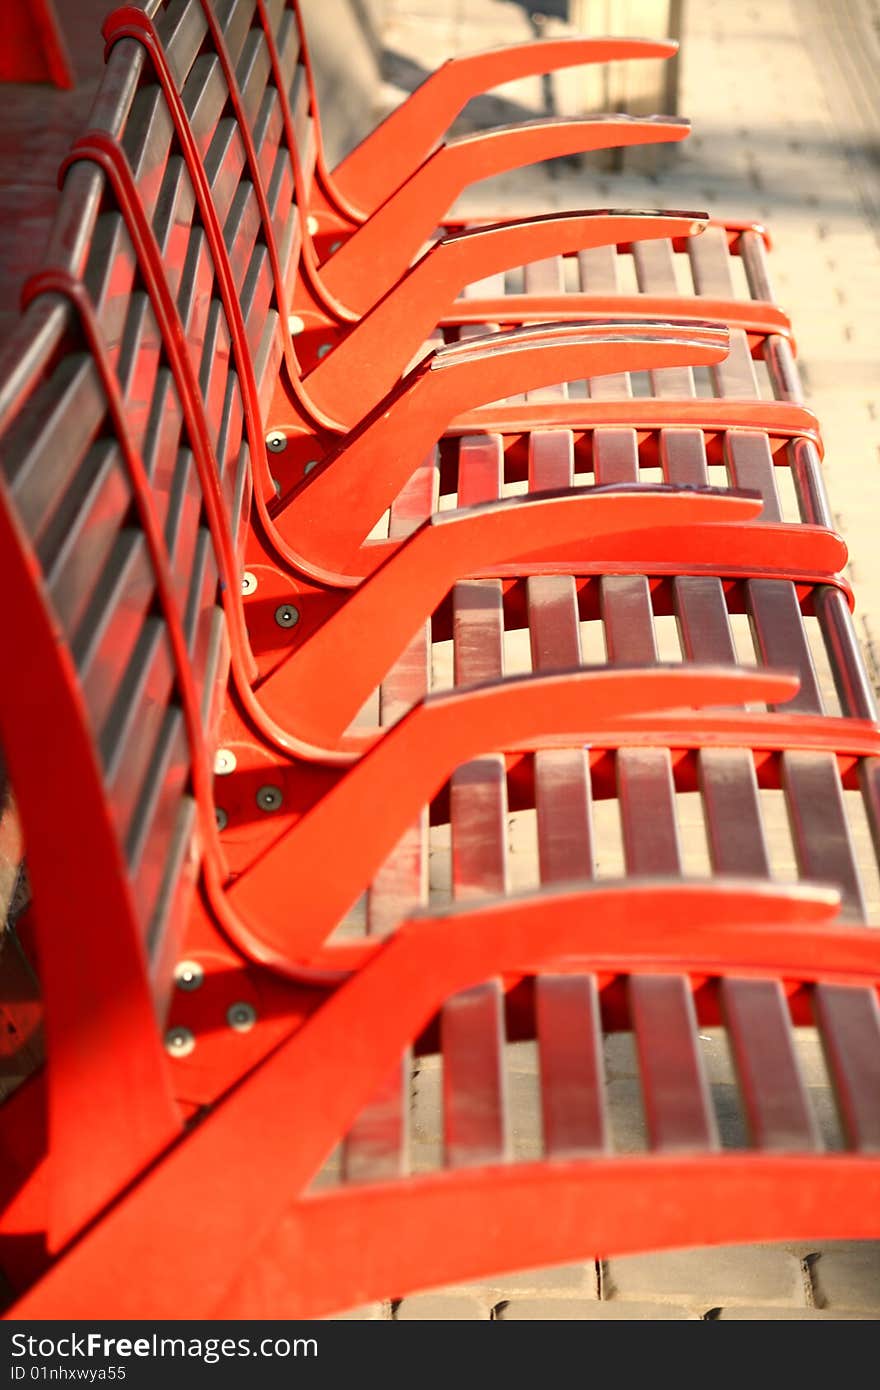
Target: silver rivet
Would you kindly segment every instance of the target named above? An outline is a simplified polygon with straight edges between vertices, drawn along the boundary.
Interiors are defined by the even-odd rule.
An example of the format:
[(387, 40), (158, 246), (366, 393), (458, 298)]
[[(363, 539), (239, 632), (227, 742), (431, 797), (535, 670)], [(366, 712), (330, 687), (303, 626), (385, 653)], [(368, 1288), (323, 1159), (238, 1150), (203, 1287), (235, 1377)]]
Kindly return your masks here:
[(281, 789), (272, 785), (264, 785), (257, 790), (256, 797), (256, 801), (259, 808), (264, 811), (272, 811), (276, 810), (281, 806), (283, 797)]
[(227, 828), (228, 822), (228, 815), (221, 807), (215, 807), (215, 818), (217, 830), (221, 832)]
[(299, 315), (290, 315), (288, 318), (288, 325), (291, 336), (295, 336), (303, 332), (305, 328), (305, 322)]
[(319, 230), (319, 223), (317, 218), (313, 215), (307, 215), (307, 228), (310, 235), (315, 235)]
[(326, 356), (331, 350), (331, 344), (322, 344), (317, 351), (317, 357), (320, 359)]
[(299, 620), (300, 615), (298, 609), (294, 606), (290, 604), (283, 604), (276, 608), (274, 617), (276, 622), (280, 627), (287, 628), (293, 627)]
[(283, 452), (287, 447), (287, 437), (282, 430), (272, 430), (266, 436), (266, 446), (271, 452), (278, 453)]
[(280, 497), (282, 491), (281, 484), (279, 480), (273, 477), (271, 480), (272, 486), (276, 495), (276, 496)]
[(215, 775), (227, 775), (235, 770), (237, 763), (236, 755), (229, 749), (218, 749), (215, 754), (214, 765), (214, 769)]
[(342, 240), (335, 240), (330, 246), (329, 251), (331, 254), (335, 252), (341, 248), (342, 244)]
[(175, 1057), (184, 1057), (190, 1054), (195, 1048), (195, 1038), (191, 1031), (184, 1027), (176, 1027), (167, 1031), (165, 1038), (166, 1052)]
[(303, 469), (304, 475), (308, 475), (312, 470), (318, 466), (319, 460), (317, 459), (313, 459), (306, 462)]
[(237, 1002), (229, 1006), (226, 1015), (227, 1024), (236, 1032), (243, 1033), (250, 1031), (254, 1026), (257, 1018), (256, 1011), (250, 1004), (243, 1002)]
[(245, 571), (242, 578), (242, 594), (249, 595), (256, 591), (257, 587), (257, 580), (255, 575), (251, 572)]
[(204, 969), (198, 962), (191, 960), (185, 960), (178, 963), (174, 972), (174, 977), (178, 988), (185, 991), (192, 991), (197, 989), (202, 985), (204, 978)]

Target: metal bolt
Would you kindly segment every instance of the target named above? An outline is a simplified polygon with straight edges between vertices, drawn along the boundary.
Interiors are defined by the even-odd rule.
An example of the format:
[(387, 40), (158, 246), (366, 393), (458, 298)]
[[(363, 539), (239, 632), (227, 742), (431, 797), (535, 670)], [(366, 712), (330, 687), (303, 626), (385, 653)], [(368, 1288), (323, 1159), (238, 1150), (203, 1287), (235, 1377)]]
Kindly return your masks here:
[(241, 588), (244, 595), (248, 595), (256, 591), (257, 587), (257, 580), (255, 575), (251, 572), (245, 571), (243, 575)]
[(303, 332), (305, 328), (305, 322), (299, 315), (290, 315), (288, 318), (288, 325), (291, 336), (295, 336)]
[(250, 1004), (243, 1002), (237, 1002), (229, 1006), (226, 1015), (227, 1024), (235, 1031), (241, 1033), (246, 1033), (254, 1027), (257, 1018), (256, 1011)]
[(179, 962), (174, 972), (174, 977), (178, 988), (185, 991), (192, 991), (197, 989), (202, 985), (204, 978), (204, 971), (202, 965), (190, 959)]
[(293, 604), (283, 604), (276, 608), (274, 616), (277, 624), (283, 628), (292, 628), (299, 620), (300, 615), (298, 609)]
[(271, 481), (276, 496), (280, 497), (282, 491), (281, 484), (279, 480), (273, 477)]
[(342, 245), (342, 240), (338, 239), (333, 242), (329, 247), (329, 251), (331, 254), (339, 250)]
[(307, 215), (307, 229), (310, 235), (315, 235), (319, 230), (319, 226), (318, 219), (313, 215)]
[(287, 447), (287, 437), (282, 430), (271, 430), (266, 436), (266, 446), (271, 452), (278, 453), (283, 452)]
[(256, 797), (257, 806), (262, 810), (269, 812), (276, 810), (281, 806), (283, 798), (281, 789), (272, 785), (264, 785), (257, 790)]
[(319, 460), (317, 459), (313, 459), (306, 462), (303, 469), (304, 475), (308, 475), (314, 468), (318, 466)]
[(221, 807), (215, 807), (215, 820), (218, 831), (222, 832), (227, 828), (228, 822), (228, 815)]
[(165, 1043), (166, 1051), (171, 1055), (178, 1058), (188, 1056), (195, 1048), (195, 1038), (192, 1032), (184, 1027), (176, 1027), (169, 1030), (165, 1036)]
[(237, 765), (237, 759), (234, 753), (229, 749), (218, 749), (215, 754), (214, 765), (214, 769), (215, 775), (227, 775), (234, 771)]
[(331, 351), (331, 344), (322, 344), (317, 351), (317, 357), (320, 359), (326, 356)]

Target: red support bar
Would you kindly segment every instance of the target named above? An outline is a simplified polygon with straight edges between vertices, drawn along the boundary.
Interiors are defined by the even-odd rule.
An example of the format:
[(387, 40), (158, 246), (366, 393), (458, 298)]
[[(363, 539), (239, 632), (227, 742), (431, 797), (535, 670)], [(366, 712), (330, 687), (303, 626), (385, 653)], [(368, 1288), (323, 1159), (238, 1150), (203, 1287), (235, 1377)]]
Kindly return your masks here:
[(494, 297), (458, 299), (442, 316), (444, 324), (514, 324), (563, 320), (632, 316), (638, 319), (718, 320), (731, 328), (741, 328), (750, 338), (760, 340), (771, 334), (781, 335), (794, 344), (792, 326), (788, 315), (772, 302), (758, 299), (729, 299), (703, 295), (601, 294), (567, 292), (563, 294), (513, 294)]
[(676, 42), (634, 39), (574, 37), (523, 43), (448, 59), (332, 170), (332, 182), (348, 210), (363, 218), (372, 213), (406, 181), (431, 152), (469, 100), (495, 86), (529, 75), (550, 73), (561, 68), (633, 59), (667, 59), (679, 49)]
[[(228, 888), (228, 901), (250, 934), (249, 951), (265, 963), (309, 965), (331, 931), (363, 890), (402, 834), (459, 765), (485, 753), (517, 747), (545, 747), (562, 737), (569, 744), (602, 742), (603, 728), (645, 712), (753, 702), (779, 703), (793, 696), (798, 686), (797, 676), (776, 672), (691, 665), (671, 667), (656, 666), (635, 671), (624, 667), (583, 669), (546, 676), (517, 678), (427, 698), (389, 730), (302, 818)], [(297, 883), (296, 914), (290, 914), (286, 884)]]
[(544, 118), (446, 142), (419, 167), (321, 267), (321, 283), (334, 297), (355, 313), (363, 313), (395, 284), (431, 236), (441, 219), (468, 184), (523, 165), (585, 151), (682, 140), (690, 133), (687, 121), (677, 118), (612, 115), (571, 120)]
[[(401, 1293), (440, 1267), (451, 1278), (455, 1251), (468, 1271), (485, 1268), (457, 1222), (454, 1241), (438, 1230), (430, 1211), (443, 1190), (459, 1191), (451, 1175), (300, 1198), (309, 1180), (416, 1035), (448, 995), (492, 976), (521, 972), (573, 955), (582, 969), (627, 970), (631, 943), (640, 970), (703, 977), (777, 974), (789, 980), (877, 985), (875, 933), (866, 928), (827, 928), (839, 902), (833, 890), (784, 887), (745, 879), (703, 883), (644, 879), (620, 889), (594, 887), (533, 895), (409, 921), (375, 958), (227, 1098), (176, 1150), (141, 1180), (13, 1310), (16, 1318), (35, 1318), (62, 1307), (68, 1317), (173, 1317), (185, 1299), (189, 1317), (211, 1317), (249, 1306), (241, 1281), (249, 1278), (263, 1294), (264, 1249), (300, 1250), (301, 1213), (328, 1201), (327, 1213), (342, 1209), (356, 1232), (369, 1231), (371, 1248), (358, 1251), (319, 1220), (339, 1260), (320, 1272), (300, 1264), (297, 1296), (287, 1284), (288, 1306), (315, 1312), (335, 1296), (339, 1306), (386, 1292), (402, 1279)], [(785, 1177), (799, 1159), (730, 1154), (673, 1161), (655, 1156), (630, 1160), (661, 1215), (635, 1233), (627, 1223), (620, 1188), (614, 1195), (608, 1235), (566, 1231), (562, 1245), (570, 1254), (603, 1253), (612, 1228), (626, 1248), (644, 1248), (705, 1227), (706, 1213), (686, 1212), (694, 1227), (667, 1222), (649, 1175), (674, 1170), (679, 1194), (698, 1174), (735, 1172), (738, 1196), (755, 1205), (748, 1174), (766, 1175), (774, 1163)], [(601, 1160), (472, 1170), (466, 1181), (487, 1198), (505, 1171), (521, 1200), (494, 1229), (505, 1231), (506, 1245), (485, 1244), (482, 1220), (476, 1220), (484, 1261), (528, 1263), (517, 1241), (515, 1222), (530, 1189), (540, 1195), (545, 1218), (548, 1185), (563, 1176), (570, 1202), (578, 1189), (595, 1206), (593, 1179)], [(394, 1201), (410, 1211), (408, 1239), (397, 1221), (404, 1254), (384, 1259), (388, 1231), (374, 1229), (370, 1213), (373, 1200), (387, 1217)], [(853, 1178), (880, 1184), (876, 1163), (847, 1155), (809, 1161), (840, 1166)], [(530, 1235), (524, 1245), (540, 1264), (554, 1245)], [(431, 1263), (415, 1253), (429, 1239), (447, 1251)], [(117, 1278), (120, 1259), (140, 1272), (137, 1284)], [(544, 1219), (524, 1222), (530, 1233), (558, 1224)], [(193, 1225), (180, 1222), (180, 1210), (205, 1215)], [(616, 1156), (613, 1171), (626, 1174), (626, 1161)], [(864, 1225), (878, 1230), (876, 1210)], [(162, 1278), (171, 1263), (176, 1279)], [(448, 1220), (455, 1208), (442, 1204)]]
[[(832, 582), (847, 560), (841, 539), (816, 527), (750, 522), (761, 510), (762, 501), (728, 492), (636, 485), (630, 487), (588, 488), (541, 494), (437, 514), (404, 541), (344, 603), (257, 687), (260, 704), (304, 743), (335, 749), (354, 716), (382, 680), (421, 623), (427, 620), (457, 579), (495, 574), (504, 568), (519, 577), (557, 565), (565, 573), (607, 573), (617, 565), (631, 572), (654, 574), (664, 567), (679, 575), (704, 569), (715, 575), (739, 568), (755, 577), (777, 574), (789, 580), (803, 565), (817, 568), (816, 582)], [(341, 651), (345, 653), (346, 680), (335, 679)]]
[[(697, 235), (708, 223), (707, 215), (696, 212), (622, 212), (599, 210), (562, 213), (482, 227), (445, 238), (425, 252), (388, 294), (355, 324), (337, 346), (310, 371), (302, 383), (312, 405), (344, 429), (354, 427), (397, 383), (399, 377), (437, 326), (450, 317), (450, 307), (464, 287), (492, 273), (565, 252), (628, 242)], [(523, 318), (544, 322), (540, 309), (547, 302), (556, 307), (555, 319), (577, 320), (580, 316), (567, 308), (570, 296), (516, 296), (530, 308)], [(512, 314), (487, 313), (470, 320), (483, 323), (518, 319), (515, 309)], [(612, 307), (604, 317), (618, 317)]]

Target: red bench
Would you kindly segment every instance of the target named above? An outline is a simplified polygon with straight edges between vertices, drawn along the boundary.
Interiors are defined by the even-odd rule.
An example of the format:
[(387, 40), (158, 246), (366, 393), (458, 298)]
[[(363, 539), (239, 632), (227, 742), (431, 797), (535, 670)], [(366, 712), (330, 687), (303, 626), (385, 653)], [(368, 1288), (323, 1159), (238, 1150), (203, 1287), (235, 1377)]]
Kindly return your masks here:
[[(91, 131), (74, 147), (53, 242), (0, 370), (0, 550), (8, 648), (28, 654), (15, 681), (0, 686), (0, 729), (23, 818), (34, 901), (24, 940), (36, 948), (49, 1063), (0, 1108), (7, 1162), (2, 1260), (16, 1316), (309, 1316), (465, 1276), (648, 1247), (740, 1240), (878, 1234), (878, 953), (865, 919), (863, 820), (878, 835), (880, 729), (850, 620), (844, 546), (830, 526), (814, 419), (801, 406), (786, 332), (651, 317), (535, 328), (454, 340), (405, 373), (411, 349), (386, 318), (380, 339), (396, 369), (344, 432), (314, 410), (289, 325), (314, 272), (299, 210), (310, 165), (306, 98), (295, 10), (279, 3), (215, 4), (216, 34), (195, 0), (120, 13)], [(539, 1048), (543, 1159), (506, 1164), (505, 1047), (532, 1038)], [(637, 1046), (648, 1138), (646, 1153), (619, 1153), (612, 1136), (600, 1038), (622, 1030)], [(410, 1052), (442, 1056), (444, 1146), (435, 1170), (406, 1176)], [(722, 1149), (696, 1029), (723, 1028), (750, 1137)], [(841, 1116), (837, 1147), (826, 1153), (793, 1047), (796, 1027), (818, 1026)], [(532, 835), (538, 868), (516, 882), (506, 839), (512, 813)], [(594, 236), (596, 214), (552, 219), (517, 237)], [(706, 848), (697, 871), (678, 824), (697, 792)], [(624, 240), (645, 266), (668, 267), (675, 244)], [(446, 248), (419, 262), (375, 309), (407, 294)], [(793, 861), (780, 876), (774, 837), (784, 805)], [(341, 1143), (341, 1182), (315, 1190), (311, 1181)], [(590, 378), (590, 397), (545, 393), (552, 382)], [(633, 398), (628, 372), (651, 372), (652, 396)], [(712, 398), (697, 396), (692, 366), (714, 371)], [(753, 362), (764, 363), (777, 400), (761, 399)], [(430, 845), (450, 880), (427, 885)], [(748, 622), (757, 670), (739, 666)], [(311, 190), (319, 212), (327, 184), (320, 164)], [(350, 356), (359, 391), (372, 358)], [(626, 215), (608, 220), (611, 252)]]

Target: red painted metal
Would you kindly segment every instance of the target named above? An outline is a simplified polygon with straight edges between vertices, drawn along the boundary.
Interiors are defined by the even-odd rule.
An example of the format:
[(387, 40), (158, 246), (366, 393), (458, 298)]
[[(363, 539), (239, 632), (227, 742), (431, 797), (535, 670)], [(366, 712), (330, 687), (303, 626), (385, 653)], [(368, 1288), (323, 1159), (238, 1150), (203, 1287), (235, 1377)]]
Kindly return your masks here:
[(411, 174), (427, 158), (469, 100), (492, 87), (525, 76), (543, 74), (567, 67), (633, 59), (671, 58), (678, 50), (676, 42), (577, 37), (519, 44), (449, 59), (429, 77), (333, 170), (333, 185), (348, 207), (364, 218), (374, 212)]
[[(699, 234), (707, 219), (700, 213), (623, 213), (601, 211), (552, 214), (522, 222), (494, 224), (447, 237), (429, 249), (305, 377), (304, 386), (313, 405), (326, 416), (348, 426), (355, 424), (398, 382), (403, 367), (410, 362), (448, 312), (448, 308), (465, 286), (490, 274), (551, 255), (627, 241)], [(495, 313), (481, 311), (469, 321), (544, 321), (547, 303), (558, 312), (552, 317), (570, 322), (581, 317), (567, 305), (563, 315), (561, 297), (522, 296), (511, 313), (499, 299)], [(669, 318), (676, 318), (675, 309), (669, 309)]]
[(5, 0), (0, 12), (0, 82), (41, 82), (50, 81), (60, 88), (71, 89), (75, 86), (75, 79), (62, 32), (52, 0)]
[[(527, 503), (518, 499), (439, 513), (401, 544), (310, 637), (259, 684), (259, 702), (279, 724), (293, 726), (299, 739), (318, 748), (334, 749), (365, 701), (385, 676), (415, 630), (430, 617), (459, 577), (541, 572), (592, 573), (632, 572), (653, 573), (735, 572), (741, 565), (749, 576), (796, 575), (801, 563), (821, 564), (824, 541), (827, 567), (816, 582), (829, 582), (846, 561), (845, 548), (837, 537), (814, 528), (746, 522), (760, 511), (760, 501), (727, 493), (642, 487), (575, 489), (563, 494), (534, 494)], [(347, 679), (343, 684), (334, 679), (340, 652), (345, 652)]]
[[(47, 1009), (47, 1042), (53, 1060), (47, 1104), (53, 1178), (46, 1234), (50, 1249), (56, 1249), (180, 1128), (153, 1023), (153, 1006), (130, 896), (76, 674), (43, 594), (36, 560), (17, 524), (3, 488), (0, 492), (0, 568), (10, 608), (3, 638), (8, 650), (25, 654), (36, 679), (26, 684), (12, 679), (0, 681), (0, 731), (24, 822), (29, 865), (39, 889), (36, 917), (42, 986)], [(89, 302), (78, 283), (46, 271), (43, 288), (68, 297), (79, 314), (89, 347), (102, 374), (110, 412), (133, 485), (164, 603), (172, 592), (163, 543), (153, 520), (143, 465), (131, 444), (118, 384), (105, 356)], [(203, 747), (198, 719), (193, 719), (190, 669), (182, 634), (171, 627), (181, 692), (189, 706), (191, 747), (196, 764)], [(47, 800), (45, 729), (52, 728), (57, 752), (53, 783), (58, 799)], [(77, 807), (67, 834), (60, 838), (52, 828), (52, 806)], [(92, 1025), (98, 1015), (105, 1019), (97, 1045)], [(95, 885), (100, 885), (101, 911), (94, 911)], [(97, 1143), (104, 1158), (100, 1165), (93, 1162)], [(203, 795), (210, 796), (210, 784), (203, 775)]]
[[(0, 1109), (3, 1271), (18, 1297), (12, 1317), (310, 1316), (448, 1280), (513, 1268), (707, 1240), (879, 1235), (877, 931), (867, 928), (841, 793), (859, 791), (872, 821), (880, 814), (880, 732), (848, 625), (843, 546), (816, 491), (799, 525), (779, 523), (767, 479), (775, 462), (810, 471), (819, 449), (815, 419), (793, 400), (695, 399), (658, 398), (477, 404), (577, 376), (725, 363), (729, 330), (694, 319), (694, 302), (725, 307), (756, 348), (768, 331), (782, 342), (788, 323), (769, 302), (693, 301), (651, 300), (660, 320), (570, 322), (559, 296), (521, 299), (516, 316), (548, 308), (552, 323), (446, 346), (400, 381), (403, 363), (469, 277), (562, 247), (619, 245), (694, 231), (693, 214), (570, 214), (453, 237), (422, 259), (304, 380), (285, 320), (289, 306), (265, 179), (222, 28), (203, 0), (265, 236), (287, 370), (271, 410), (299, 452), (281, 499), (274, 498), (251, 334), (194, 129), (156, 25), (131, 6), (108, 23), (108, 41), (137, 40), (163, 92), (209, 248), (241, 398), (257, 498), (255, 519), (233, 518), (208, 401), (140, 188), (115, 138), (91, 131), (71, 154), (71, 186), (92, 162), (104, 178), (88, 206), (119, 207), (183, 418), (180, 454), (194, 453), (194, 498), (217, 565), (203, 603), (220, 635), (216, 665), (195, 658), (136, 416), (84, 282), (70, 265), (34, 278), (20, 360), (0, 389), (0, 421), (14, 439), (32, 391), (73, 354), (96, 376), (95, 437), (119, 451), (127, 488), (107, 494), (115, 523), (145, 540), (152, 596), (129, 619), (134, 641), (162, 626), (171, 653), (166, 715), (183, 721), (184, 801), (196, 807), (164, 893), (201, 874), (181, 949), (205, 974), (200, 990), (168, 992), (177, 945), (146, 940), (134, 897), (129, 824), (117, 816), (107, 755), (114, 719), (90, 706), (74, 634), (57, 615), (35, 503), (12, 462), (0, 485), (0, 582), (11, 603), (3, 640), (29, 655), (17, 681), (0, 683), (0, 725), (27, 837), (49, 1065)], [(623, 432), (596, 436), (593, 476), (638, 477), (638, 433), (665, 471), (699, 479), (722, 457), (735, 477), (757, 477), (763, 494), (635, 484), (501, 497), (504, 441), (461, 439), (466, 432), (539, 427)], [(559, 1119), (558, 1075), (586, 1077), (598, 1140), (591, 1158), (574, 1156), (558, 1126), (545, 1128), (545, 1162), (499, 1166), (504, 1097), (494, 1087), (504, 1037), (538, 1042), (543, 1101)], [(444, 1171), (399, 1179), (402, 1148), (388, 1079), (408, 1049), (443, 1054), (448, 1122)], [(633, 1031), (642, 1072), (650, 1153), (624, 1159), (603, 1149), (601, 1032)], [(719, 1154), (696, 1051), (696, 1023), (727, 1028), (754, 1139)], [(495, 161), (547, 149), (547, 124), (441, 147), (404, 186), (398, 207)], [(806, 1022), (819, 1027), (842, 1116), (842, 1153), (819, 1154), (797, 1084), (790, 1029)], [(433, 146), (461, 86), (599, 51), (593, 43), (488, 54), (426, 83), (430, 119), (411, 138)], [(785, 794), (802, 882), (772, 883), (758, 843), (740, 863), (738, 812), (762, 788)], [(700, 790), (709, 802), (732, 767), (736, 795), (708, 826), (715, 878), (685, 880), (675, 846), (675, 793)], [(535, 811), (543, 888), (510, 895), (503, 865), (507, 811)], [(628, 874), (596, 883), (586, 798), (618, 798)], [(451, 826), (454, 904), (426, 912), (420, 889), (428, 819)], [(574, 472), (572, 437), (545, 434), (532, 441), (527, 476), (562, 487)], [(307, 1189), (328, 1153), (360, 1132), (376, 1151), (337, 1191)], [(448, 427), (458, 463), (456, 511), (432, 514), (431, 450)], [(801, 617), (819, 619), (844, 715), (824, 714)], [(529, 631), (535, 674), (502, 679), (505, 621)], [(426, 695), (432, 638), (454, 638), (456, 690)], [(660, 664), (651, 623), (673, 611), (687, 630), (684, 663)], [(727, 613), (749, 612), (763, 667), (736, 666)], [(267, 4), (256, 1), (290, 147), (295, 129)], [(603, 667), (581, 669), (578, 623), (600, 614), (609, 656)], [(331, 936), (364, 890), (381, 901), (362, 935)], [(190, 1056), (163, 1056), (165, 1019), (196, 1041)], [(351, 724), (374, 687), (382, 686), (379, 728)], [(65, 194), (64, 246), (89, 239)], [(240, 1035), (226, 1023), (231, 1004), (254, 1008), (254, 1028)], [(740, 331), (726, 384), (751, 365)], [(657, 818), (657, 845), (633, 844), (648, 812)], [(317, 291), (314, 324), (345, 323)], [(254, 580), (246, 610), (258, 663), (252, 661), (238, 576)], [(547, 838), (564, 820), (570, 830), (548, 869)], [(389, 540), (363, 540), (390, 504)], [(293, 601), (304, 610), (288, 634), (276, 614)], [(96, 534), (71, 528), (70, 544), (92, 552)], [(756, 1073), (754, 1051), (768, 1037), (768, 1066)], [(66, 462), (67, 439), (55, 435), (53, 463)], [(300, 284), (315, 270), (305, 238)], [(297, 489), (307, 452), (320, 462)], [(801, 1125), (780, 1141), (779, 1115)], [(224, 755), (210, 775), (218, 726)], [(393, 339), (386, 365), (368, 361)], [(573, 122), (549, 130), (574, 142)]]
[[(606, 148), (683, 140), (689, 133), (689, 123), (675, 118), (635, 118), (619, 115), (575, 120), (543, 119), (516, 126), (500, 127), (478, 136), (465, 136), (442, 144), (345, 242), (321, 268), (321, 281), (329, 292), (357, 314), (365, 312), (378, 297), (392, 288), (455, 200), (469, 184), (539, 160)], [(364, 265), (370, 265), (369, 288), (365, 288)]]
[[(111, 1276), (112, 1257), (124, 1256), (143, 1277), (141, 1311), (155, 1317), (179, 1315), (181, 1289), (186, 1288), (191, 1316), (227, 1315), (249, 1303), (241, 1285), (276, 1267), (263, 1248), (274, 1239), (290, 1280), (290, 1255), (299, 1245), (300, 1212), (322, 1202), (346, 1211), (372, 1238), (362, 1255), (345, 1239), (321, 1252), (329, 1276), (310, 1301), (311, 1275), (288, 1289), (288, 1309), (325, 1310), (354, 1302), (364, 1277), (374, 1294), (373, 1278), (402, 1278), (407, 1289), (451, 1268), (450, 1255), (419, 1259), (415, 1249), (429, 1233), (444, 1251), (450, 1242), (421, 1211), (435, 1200), (448, 1217), (453, 1209), (441, 1193), (460, 1194), (459, 1182), (447, 1174), (405, 1182), (401, 1187), (369, 1186), (356, 1193), (298, 1197), (310, 1177), (389, 1070), (406, 1039), (418, 1034), (443, 997), (491, 974), (522, 972), (532, 963), (577, 956), (581, 965), (617, 973), (628, 958), (615, 944), (637, 923), (651, 922), (646, 967), (661, 972), (684, 969), (703, 979), (736, 974), (741, 950), (758, 976), (770, 969), (791, 980), (877, 984), (876, 957), (870, 931), (849, 929), (830, 939), (820, 925), (834, 909), (834, 895), (783, 896), (769, 885), (667, 885), (649, 879), (622, 894), (606, 889), (558, 896), (549, 915), (544, 895), (410, 923), (348, 984), (104, 1219), (16, 1310), (20, 1317), (37, 1316), (41, 1307), (67, 1307), (71, 1316), (127, 1316), (134, 1303), (130, 1285)], [(663, 1159), (636, 1160), (632, 1176), (618, 1157), (607, 1235), (600, 1221), (581, 1230), (566, 1224), (561, 1246), (570, 1257), (590, 1251), (680, 1242), (695, 1217), (685, 1194), (690, 1175), (704, 1171), (705, 1155), (674, 1162), (669, 1175), (672, 1216), (643, 1208), (638, 1236), (621, 1213), (634, 1179), (663, 1171)], [(542, 1165), (515, 1165), (510, 1186), (518, 1197), (494, 1227), (488, 1250), (480, 1222), (481, 1253), (455, 1222), (454, 1250), (472, 1274), (524, 1263), (523, 1246), (545, 1264), (560, 1237), (536, 1238), (535, 1229), (558, 1224), (546, 1217), (552, 1170)], [(709, 1169), (717, 1179), (730, 1172), (741, 1202), (746, 1178), (763, 1179), (775, 1195), (778, 1180), (797, 1171), (792, 1159), (740, 1154), (718, 1159)], [(880, 1178), (875, 1161), (848, 1156), (836, 1159), (863, 1197)], [(391, 1218), (402, 1243), (389, 1263), (378, 1257), (373, 1244), (384, 1244), (369, 1215), (372, 1206)], [(589, 1192), (593, 1161), (560, 1170), (568, 1192)], [(485, 1167), (467, 1178), (485, 1198), (503, 1170)], [(159, 1275), (162, 1258), (171, 1258), (178, 1275), (174, 1291)], [(877, 1233), (877, 1215), (856, 1217), (859, 1233)], [(798, 1222), (796, 1213), (785, 1207), (773, 1234)], [(180, 1208), (193, 1211), (196, 1230), (180, 1227)], [(398, 1201), (413, 1213), (408, 1227), (393, 1215)], [(240, 1184), (241, 1172), (260, 1173), (262, 1181)], [(238, 1269), (220, 1251), (241, 1251)], [(604, 936), (605, 952), (583, 943)], [(761, 926), (769, 916), (781, 922), (775, 929)], [(809, 1192), (812, 1173), (801, 1176)]]

